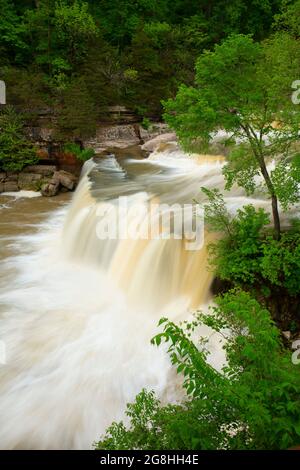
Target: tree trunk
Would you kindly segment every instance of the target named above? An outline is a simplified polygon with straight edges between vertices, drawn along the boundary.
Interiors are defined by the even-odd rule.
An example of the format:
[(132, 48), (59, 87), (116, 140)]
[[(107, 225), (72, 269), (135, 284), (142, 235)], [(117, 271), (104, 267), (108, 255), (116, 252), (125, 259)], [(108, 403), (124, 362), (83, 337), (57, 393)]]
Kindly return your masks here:
[(260, 160), (260, 165), (262, 174), (265, 180), (266, 184), (267, 187), (271, 196), (272, 206), (272, 210), (274, 226), (274, 239), (279, 240), (281, 236), (281, 227), (279, 213), (278, 204), (278, 200), (276, 196), (272, 182), (266, 167), (263, 157)]
[(248, 124), (244, 125), (241, 125), (246, 134), (252, 149), (254, 155), (260, 168), (262, 175), (264, 179), (270, 195), (272, 203), (272, 210), (274, 226), (274, 239), (280, 240), (281, 236), (281, 227), (279, 213), (278, 205), (278, 201), (272, 181), (268, 172), (263, 153), (261, 146), (261, 142), (257, 138), (255, 132)]
[(272, 207), (273, 219), (274, 223), (275, 237), (273, 237), (277, 240), (279, 240), (281, 236), (281, 227), (279, 214), (278, 205), (278, 201), (276, 196), (274, 195), (272, 195)]

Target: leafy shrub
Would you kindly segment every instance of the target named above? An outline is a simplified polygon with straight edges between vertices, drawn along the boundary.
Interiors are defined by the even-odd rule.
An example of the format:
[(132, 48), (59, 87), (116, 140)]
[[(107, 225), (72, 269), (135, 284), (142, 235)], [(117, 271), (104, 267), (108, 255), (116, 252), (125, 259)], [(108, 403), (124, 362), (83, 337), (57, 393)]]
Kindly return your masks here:
[[(279, 332), (271, 319), (269, 312), (247, 293), (242, 291), (233, 291), (216, 299), (216, 306), (212, 307), (209, 314), (198, 312), (192, 322), (186, 322), (179, 326), (166, 319), (159, 321), (164, 330), (151, 341), (158, 346), (163, 340), (169, 344), (169, 353), (172, 363), (177, 369), (177, 373), (183, 375), (183, 386), (186, 391), (186, 398), (182, 403), (163, 406), (152, 392), (142, 391), (136, 398), (135, 403), (127, 405), (127, 414), (131, 422), (127, 428), (123, 422), (112, 424), (99, 442), (95, 444), (96, 449), (179, 449), (284, 449), (300, 443), (300, 376), (298, 368), (292, 364), (290, 353), (284, 350), (281, 344)], [(219, 373), (207, 361), (209, 354), (205, 339), (200, 337), (196, 343), (194, 339), (200, 326), (205, 324), (224, 337), (224, 346), (227, 362)]]
[(65, 145), (64, 150), (67, 152), (74, 154), (78, 160), (83, 161), (83, 162), (88, 160), (94, 156), (95, 155), (95, 151), (93, 149), (89, 148), (85, 149), (81, 149), (79, 145), (75, 143), (70, 143)]
[(211, 244), (209, 250), (211, 256), (210, 263), (216, 275), (223, 280), (227, 280), (238, 286), (264, 286), (270, 290), (280, 287), (286, 290), (289, 295), (293, 296), (300, 293), (300, 233), (299, 228), (282, 233), (281, 238), (277, 241), (271, 236), (269, 228), (270, 220), (268, 214), (262, 209), (256, 209), (251, 204), (237, 211), (236, 217), (230, 217), (221, 194), (216, 190), (211, 191), (201, 188), (208, 198), (209, 202), (206, 206), (206, 221), (210, 230), (222, 233), (222, 238)]
[(263, 255), (260, 263), (261, 273), (264, 278), (274, 285), (283, 287), (292, 295), (296, 295), (300, 293), (300, 233), (291, 233), (284, 233), (279, 241), (276, 241), (270, 237), (267, 238), (262, 245), (262, 251)]
[(38, 161), (34, 147), (26, 138), (23, 132), (23, 124), (22, 117), (15, 112), (13, 108), (8, 106), (1, 111), (0, 118), (0, 169), (6, 171), (13, 172), (20, 171), (27, 165), (32, 165)]
[(147, 117), (143, 117), (143, 119), (141, 123), (142, 128), (146, 130), (149, 130), (151, 126), (151, 122)]

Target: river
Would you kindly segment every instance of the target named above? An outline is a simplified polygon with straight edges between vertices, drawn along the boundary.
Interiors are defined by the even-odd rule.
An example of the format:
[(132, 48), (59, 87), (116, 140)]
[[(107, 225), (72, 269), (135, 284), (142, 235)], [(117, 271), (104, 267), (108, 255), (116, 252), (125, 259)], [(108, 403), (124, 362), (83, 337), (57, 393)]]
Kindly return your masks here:
[[(133, 208), (136, 202), (148, 212), (153, 204), (191, 204), (195, 198), (201, 199), (200, 186), (218, 187), (223, 191), (222, 157), (188, 157), (180, 151), (153, 153), (147, 160), (134, 158), (130, 155), (117, 159), (112, 155), (86, 163), (80, 183), (72, 198), (67, 194), (52, 198), (19, 198), (0, 196), (0, 222), (1, 236), (0, 313), (2, 357), (0, 368), (0, 447), (6, 449), (89, 449), (112, 421), (122, 419), (125, 407), (143, 387), (154, 390), (163, 401), (175, 401), (181, 396), (180, 388), (164, 347), (156, 348), (150, 344), (151, 337), (158, 332), (157, 324), (162, 315), (176, 321), (189, 317), (194, 309), (200, 306), (206, 307), (211, 298), (210, 289), (212, 275), (207, 268), (206, 241), (199, 250), (187, 250), (183, 239), (166, 238), (148, 239), (121, 238), (99, 239), (99, 221), (110, 223), (120, 196)], [(209, 337), (212, 363), (218, 368), (222, 364), (223, 356), (219, 341), (205, 328), (202, 333)], [(227, 197), (228, 206), (234, 211), (248, 200), (236, 187)], [(142, 225), (144, 216), (133, 211), (118, 217), (130, 223), (133, 232)], [(256, 205), (267, 206), (266, 201), (255, 199)]]

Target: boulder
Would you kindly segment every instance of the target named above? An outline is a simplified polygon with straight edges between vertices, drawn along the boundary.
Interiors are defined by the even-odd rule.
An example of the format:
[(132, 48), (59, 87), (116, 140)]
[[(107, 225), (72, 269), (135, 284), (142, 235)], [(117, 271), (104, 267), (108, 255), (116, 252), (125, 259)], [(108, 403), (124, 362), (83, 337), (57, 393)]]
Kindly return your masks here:
[(140, 144), (140, 136), (137, 135), (137, 129), (135, 125), (129, 124), (125, 124), (123, 125), (102, 125), (97, 128), (96, 134), (95, 138), (87, 140), (83, 143), (85, 147), (93, 148), (96, 153), (100, 153), (112, 147), (117, 148), (126, 148), (130, 146)]
[(66, 188), (62, 186), (60, 188), (60, 192), (63, 193), (69, 192), (69, 189)]
[(52, 178), (51, 182), (57, 183), (71, 191), (76, 187), (77, 182), (78, 178), (74, 175), (63, 170), (62, 170), (55, 172)]
[(50, 197), (57, 195), (59, 191), (59, 182), (53, 182), (51, 179), (51, 182), (43, 184), (41, 188), (41, 193), (43, 196)]
[(49, 197), (57, 195), (60, 191), (62, 192), (71, 191), (76, 188), (77, 181), (77, 177), (72, 174), (62, 170), (58, 171), (55, 171), (51, 179), (47, 183), (43, 184), (41, 188), (41, 192), (43, 196)]
[(158, 149), (159, 146), (164, 143), (168, 143), (176, 141), (176, 134), (174, 133), (167, 133), (159, 135), (158, 136), (148, 141), (144, 144), (142, 145), (142, 149), (147, 151), (152, 152)]
[(20, 173), (19, 176), (18, 181), (18, 185), (20, 189), (33, 189), (36, 187), (36, 183), (42, 179), (42, 175), (41, 174), (31, 173)]
[(17, 181), (7, 181), (3, 183), (4, 188), (4, 192), (14, 192), (19, 191), (19, 189)]
[(52, 176), (57, 169), (55, 165), (31, 165), (24, 168), (23, 173), (27, 173), (36, 174), (44, 176)]
[(282, 335), (288, 340), (292, 339), (291, 338), (291, 332), (289, 331), (282, 331)]

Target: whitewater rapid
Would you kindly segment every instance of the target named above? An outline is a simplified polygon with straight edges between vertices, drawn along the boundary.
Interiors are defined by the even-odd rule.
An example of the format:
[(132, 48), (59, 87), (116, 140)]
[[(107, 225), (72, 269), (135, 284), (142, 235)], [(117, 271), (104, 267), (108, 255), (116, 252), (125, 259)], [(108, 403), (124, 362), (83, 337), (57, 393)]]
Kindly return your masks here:
[[(73, 200), (52, 212), (33, 233), (19, 234), (11, 240), (9, 254), (2, 262), (2, 273), (0, 289), (0, 339), (5, 346), (6, 360), (0, 367), (0, 447), (6, 449), (89, 449), (112, 421), (123, 419), (125, 407), (143, 387), (154, 390), (163, 401), (176, 401), (181, 395), (179, 384), (164, 347), (158, 348), (150, 345), (150, 338), (158, 332), (157, 324), (160, 317), (166, 316), (175, 321), (187, 318), (196, 307), (207, 304), (210, 298), (211, 273), (207, 269), (206, 245), (197, 252), (186, 253), (181, 240), (98, 240), (96, 231), (99, 209), (108, 201), (114, 203), (121, 194), (131, 201), (138, 197), (148, 202), (154, 199), (168, 204), (190, 202), (199, 195), (201, 186), (223, 188), (222, 158), (193, 159), (179, 152), (164, 152), (160, 154), (155, 153), (147, 160), (124, 159), (120, 162), (111, 156), (87, 163)], [(217, 368), (222, 364), (223, 356), (218, 338), (211, 337), (209, 329), (203, 329), (202, 333), (210, 337), (211, 361)], [(247, 201), (241, 190), (228, 195), (228, 204), (233, 208), (239, 207)], [(259, 204), (264, 207), (267, 203), (260, 199)]]

